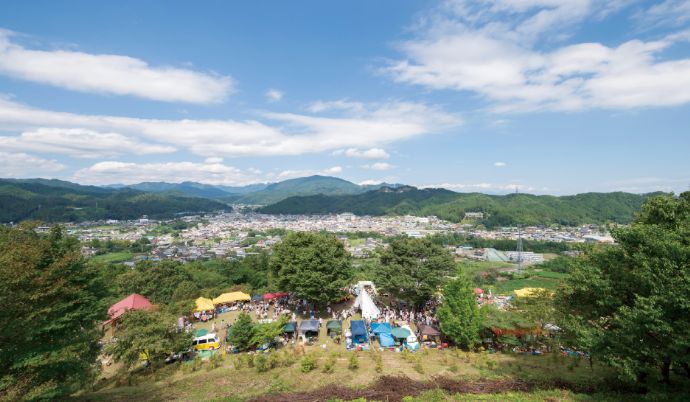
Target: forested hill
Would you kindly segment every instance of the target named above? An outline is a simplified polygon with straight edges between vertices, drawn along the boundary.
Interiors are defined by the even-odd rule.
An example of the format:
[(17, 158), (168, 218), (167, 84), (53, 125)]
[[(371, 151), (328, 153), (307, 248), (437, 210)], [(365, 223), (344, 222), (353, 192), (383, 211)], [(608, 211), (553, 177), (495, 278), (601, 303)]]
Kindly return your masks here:
[(443, 189), (418, 189), (407, 185), (396, 189), (385, 188), (354, 195), (327, 196), (323, 195), (292, 197), (260, 209), (262, 213), (287, 214), (317, 214), (350, 212), (360, 215), (403, 215), (434, 216), (455, 222), (463, 221), (465, 212), (484, 212), (484, 219), (477, 222), (492, 227), (519, 224), (526, 225), (555, 224), (572, 225), (610, 222), (629, 223), (645, 199), (658, 193), (640, 195), (620, 192), (606, 193), (587, 193), (569, 196), (540, 196), (528, 194), (491, 195), (476, 193), (457, 193)]
[(24, 180), (0, 179), (0, 222), (17, 222), (29, 219), (34, 219), (49, 222), (74, 222), (88, 220), (111, 219), (135, 219), (147, 214), (151, 218), (169, 218), (181, 213), (209, 212), (219, 210), (230, 210), (231, 208), (223, 203), (208, 199), (158, 193), (149, 193), (126, 188), (116, 189), (91, 186), (84, 186), (60, 180), (30, 179)]

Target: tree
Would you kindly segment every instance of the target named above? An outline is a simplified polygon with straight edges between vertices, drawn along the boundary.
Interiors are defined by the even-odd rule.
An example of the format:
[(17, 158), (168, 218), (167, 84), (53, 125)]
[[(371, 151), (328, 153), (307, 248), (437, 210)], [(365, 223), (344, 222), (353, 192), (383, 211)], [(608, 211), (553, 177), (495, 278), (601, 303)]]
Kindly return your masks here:
[(290, 292), (301, 298), (320, 304), (339, 300), (343, 295), (342, 289), (347, 286), (352, 275), (351, 259), (343, 245), (335, 236), (325, 233), (300, 232), (288, 234), (275, 248), (269, 263), (272, 284), (278, 290)]
[(467, 278), (461, 273), (457, 278), (448, 282), (444, 288), (444, 293), (443, 300), (437, 311), (441, 331), (456, 344), (464, 349), (468, 349), (476, 344), (479, 339), (479, 333), (481, 325), (481, 318), (472, 286)]
[(617, 369), (623, 379), (643, 381), (657, 370), (663, 382), (669, 382), (673, 364), (683, 368), (690, 378), (690, 321), (688, 314), (690, 307), (690, 191), (676, 198), (671, 195), (662, 196), (649, 200), (631, 226), (611, 231), (618, 246), (597, 248), (572, 270), (564, 288), (559, 291), (556, 304), (563, 316), (562, 328), (591, 351), (592, 355)]
[(252, 340), (254, 337), (255, 331), (255, 327), (250, 316), (245, 313), (241, 313), (233, 325), (230, 332), (228, 342), (241, 350), (247, 350), (252, 344)]
[(107, 306), (104, 302), (105, 287), (98, 277), (95, 269), (85, 264), (76, 239), (64, 235), (60, 227), (53, 227), (47, 236), (36, 234), (30, 224), (11, 229), (0, 226), (0, 329), (0, 399), (60, 399), (90, 383), (95, 377), (97, 370), (98, 341), (102, 334), (96, 325), (106, 317)]
[(400, 237), (392, 240), (389, 247), (381, 252), (378, 272), (376, 276), (377, 286), (398, 298), (412, 302), (417, 306), (421, 306), (433, 296), (443, 282), (445, 277), (451, 274), (455, 270), (455, 265), (452, 255), (442, 247), (433, 243), (428, 239), (418, 239), (407, 237)]
[(270, 323), (259, 324), (254, 326), (253, 335), (250, 343), (254, 346), (259, 346), (273, 342), (276, 338), (283, 334), (283, 327), (288, 321), (285, 315), (278, 320)]
[(117, 341), (107, 347), (106, 352), (114, 357), (116, 361), (121, 361), (130, 367), (134, 366), (144, 354), (154, 368), (170, 354), (189, 349), (192, 341), (192, 333), (178, 332), (175, 321), (175, 317), (162, 311), (131, 310), (122, 315), (119, 320), (115, 336)]

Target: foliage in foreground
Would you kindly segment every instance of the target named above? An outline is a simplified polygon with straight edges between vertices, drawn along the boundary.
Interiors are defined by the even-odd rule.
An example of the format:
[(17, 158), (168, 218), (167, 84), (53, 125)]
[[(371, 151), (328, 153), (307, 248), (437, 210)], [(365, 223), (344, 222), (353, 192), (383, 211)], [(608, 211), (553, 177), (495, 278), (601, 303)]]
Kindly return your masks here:
[(91, 383), (97, 372), (96, 358), (99, 352), (97, 342), (101, 335), (97, 325), (105, 316), (106, 307), (102, 302), (104, 287), (97, 277), (95, 272), (84, 263), (76, 239), (64, 236), (60, 228), (55, 226), (47, 236), (37, 235), (29, 225), (12, 229), (0, 227), (0, 336), (0, 399), (14, 400), (21, 399), (58, 399)]
[(153, 311), (131, 310), (121, 316), (118, 323), (116, 337), (117, 341), (106, 348), (106, 352), (114, 357), (116, 361), (122, 361), (126, 366), (133, 367), (143, 355), (151, 364), (156, 365), (164, 360), (167, 355), (189, 349), (192, 339), (192, 334), (176, 331), (175, 319), (173, 315), (159, 311)]
[(644, 205), (641, 213), (630, 227), (617, 229), (612, 232), (618, 246), (598, 248), (573, 270), (564, 287), (559, 293), (556, 305), (564, 316), (563, 325), (574, 342), (591, 351), (592, 355), (617, 369), (622, 378), (632, 381), (644, 382), (647, 378), (658, 373), (661, 379), (668, 384), (673, 369), (677, 367), (690, 377), (690, 265), (690, 192), (685, 192), (678, 197), (664, 196), (653, 199)]

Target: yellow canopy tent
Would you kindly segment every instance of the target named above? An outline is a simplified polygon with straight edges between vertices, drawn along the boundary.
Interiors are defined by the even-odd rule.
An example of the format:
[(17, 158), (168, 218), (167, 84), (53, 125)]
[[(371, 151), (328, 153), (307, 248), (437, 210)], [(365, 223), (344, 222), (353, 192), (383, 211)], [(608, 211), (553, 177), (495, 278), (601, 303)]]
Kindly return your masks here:
[(224, 293), (213, 299), (213, 304), (233, 303), (239, 301), (251, 301), (251, 296), (245, 293), (241, 292), (231, 292), (229, 293)]
[(214, 305), (212, 300), (207, 298), (202, 297), (198, 297), (195, 302), (196, 306), (195, 311), (199, 312), (203, 311), (214, 310)]

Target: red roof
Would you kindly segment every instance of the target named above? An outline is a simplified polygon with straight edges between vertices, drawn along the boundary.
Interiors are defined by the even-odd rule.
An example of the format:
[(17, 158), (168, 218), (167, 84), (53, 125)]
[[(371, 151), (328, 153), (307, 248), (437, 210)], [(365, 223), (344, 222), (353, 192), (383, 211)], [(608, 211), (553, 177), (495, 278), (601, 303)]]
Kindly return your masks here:
[(119, 317), (129, 310), (150, 310), (153, 306), (149, 300), (145, 297), (141, 295), (137, 294), (131, 294), (124, 299), (113, 305), (109, 308), (108, 313), (112, 320), (113, 320)]

